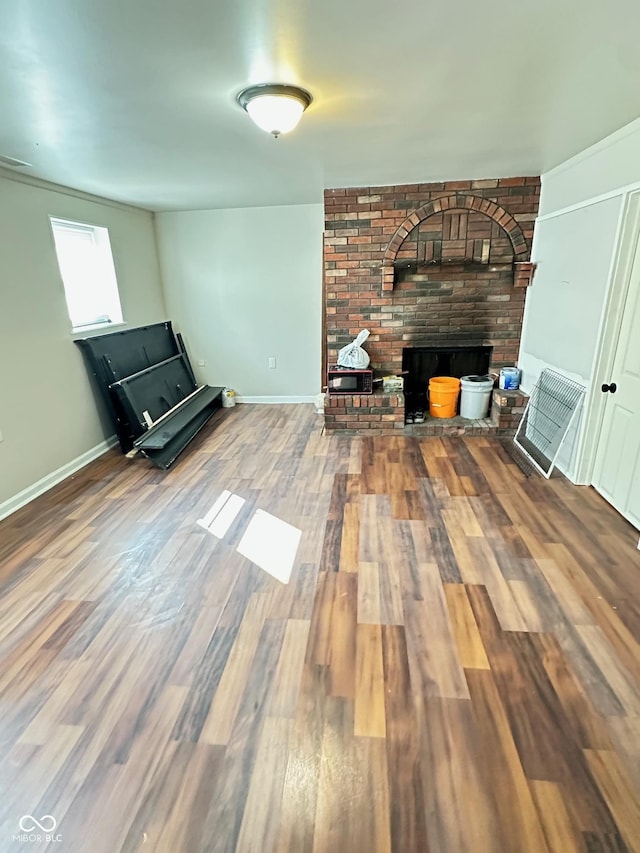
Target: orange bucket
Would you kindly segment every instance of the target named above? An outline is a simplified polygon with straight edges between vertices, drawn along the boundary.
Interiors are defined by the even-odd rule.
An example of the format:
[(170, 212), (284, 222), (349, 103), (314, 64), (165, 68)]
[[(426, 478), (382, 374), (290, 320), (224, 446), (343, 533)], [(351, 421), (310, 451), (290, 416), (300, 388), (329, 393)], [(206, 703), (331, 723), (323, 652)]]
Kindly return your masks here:
[(429, 382), (429, 412), (430, 416), (438, 418), (452, 418), (456, 416), (458, 398), (460, 390), (460, 379), (452, 377), (432, 377)]

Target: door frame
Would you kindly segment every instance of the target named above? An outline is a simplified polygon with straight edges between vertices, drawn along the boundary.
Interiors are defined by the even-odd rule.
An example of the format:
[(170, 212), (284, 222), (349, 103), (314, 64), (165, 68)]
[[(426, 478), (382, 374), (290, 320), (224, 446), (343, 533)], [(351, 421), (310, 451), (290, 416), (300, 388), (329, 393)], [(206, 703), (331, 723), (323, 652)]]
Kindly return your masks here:
[(610, 381), (618, 342), (624, 309), (631, 281), (633, 265), (640, 238), (640, 189), (626, 194), (623, 198), (610, 278), (610, 285), (606, 297), (598, 344), (593, 364), (592, 379), (585, 403), (585, 426), (579, 451), (576, 472), (576, 482), (582, 484), (592, 484), (595, 471), (596, 457), (603, 424), (606, 398), (600, 391), (601, 385)]

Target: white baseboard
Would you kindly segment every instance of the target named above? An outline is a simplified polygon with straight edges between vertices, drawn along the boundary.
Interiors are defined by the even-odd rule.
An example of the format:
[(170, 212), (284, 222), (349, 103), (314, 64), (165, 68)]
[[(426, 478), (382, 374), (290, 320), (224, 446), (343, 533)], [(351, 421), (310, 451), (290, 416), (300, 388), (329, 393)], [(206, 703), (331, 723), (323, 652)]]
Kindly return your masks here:
[(41, 479), (0, 504), (0, 521), (58, 484), (68, 477), (99, 457), (118, 444), (117, 436), (112, 436)]
[(317, 395), (312, 395), (308, 396), (237, 396), (235, 400), (239, 403), (264, 404), (287, 404), (314, 403)]

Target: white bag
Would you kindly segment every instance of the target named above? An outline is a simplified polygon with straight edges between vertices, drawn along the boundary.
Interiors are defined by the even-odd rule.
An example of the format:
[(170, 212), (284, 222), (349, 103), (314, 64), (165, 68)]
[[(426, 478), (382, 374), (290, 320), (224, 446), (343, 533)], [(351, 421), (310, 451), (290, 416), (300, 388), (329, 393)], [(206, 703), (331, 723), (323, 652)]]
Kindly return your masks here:
[(337, 363), (340, 366), (353, 369), (364, 369), (368, 367), (370, 360), (368, 353), (362, 348), (361, 344), (365, 342), (371, 333), (368, 329), (364, 329), (358, 335), (353, 342), (344, 347), (339, 351)]

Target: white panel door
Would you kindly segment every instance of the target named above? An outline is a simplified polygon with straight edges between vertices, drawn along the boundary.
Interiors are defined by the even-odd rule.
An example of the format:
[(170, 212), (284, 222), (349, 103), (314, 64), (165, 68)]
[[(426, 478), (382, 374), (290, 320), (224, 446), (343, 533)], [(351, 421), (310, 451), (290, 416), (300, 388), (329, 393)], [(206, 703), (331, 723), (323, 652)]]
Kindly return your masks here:
[(636, 251), (628, 293), (626, 299), (613, 368), (608, 383), (616, 383), (616, 393), (608, 392), (602, 430), (598, 445), (593, 485), (606, 499), (635, 526), (640, 528), (640, 242)]

